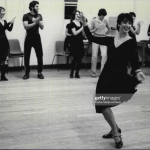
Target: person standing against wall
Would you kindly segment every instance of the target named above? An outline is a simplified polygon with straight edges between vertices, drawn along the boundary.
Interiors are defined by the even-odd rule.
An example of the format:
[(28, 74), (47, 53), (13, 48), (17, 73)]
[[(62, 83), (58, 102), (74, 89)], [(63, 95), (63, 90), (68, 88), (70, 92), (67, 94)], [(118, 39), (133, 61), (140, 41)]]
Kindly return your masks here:
[[(148, 32), (147, 30), (147, 34), (150, 38), (150, 25), (149, 23)], [(150, 39), (149, 40), (150, 42)]]
[[(91, 23), (90, 28), (91, 33), (93, 33), (93, 36), (98, 37), (103, 37), (110, 32), (110, 28), (106, 19), (104, 19), (107, 14), (106, 10), (104, 9), (100, 9), (98, 13), (98, 17), (94, 17)], [(92, 58), (91, 67), (92, 73), (92, 77), (96, 77), (96, 73), (97, 63), (98, 51), (100, 47), (101, 57), (101, 70), (102, 72), (105, 63), (107, 59), (107, 47), (103, 45), (100, 45), (96, 43), (92, 42)], [(107, 27), (108, 31), (106, 32), (105, 30)]]
[(3, 19), (5, 14), (5, 8), (1, 7), (0, 8), (0, 59), (1, 75), (1, 81), (7, 81), (9, 80), (5, 77), (5, 73), (7, 72), (9, 57), (9, 55), (10, 49), (8, 40), (6, 36), (5, 32), (6, 28), (8, 31), (11, 31), (13, 27), (15, 17), (12, 21), (11, 20), (8, 24), (7, 21)]
[[(136, 35), (139, 35), (140, 33), (142, 23), (140, 20), (137, 24), (137, 29), (134, 25), (134, 23), (136, 18), (136, 14), (133, 12), (129, 12), (129, 15), (132, 17), (133, 21), (133, 22), (130, 29), (129, 33), (128, 33), (131, 38), (133, 38), (137, 43)], [(130, 65), (130, 63), (128, 67), (129, 71), (131, 70)]]
[(73, 78), (74, 74), (75, 66), (76, 68), (75, 78), (80, 78), (79, 73), (79, 72), (81, 65), (82, 58), (84, 54), (84, 48), (83, 37), (84, 39), (83, 34), (83, 27), (81, 22), (80, 21), (80, 11), (76, 10), (73, 15), (72, 19), (71, 28), (73, 35), (72, 39), (71, 50), (70, 54), (73, 58), (71, 66), (71, 69), (70, 78)]
[(25, 72), (25, 76), (24, 74), (23, 79), (27, 79), (29, 78), (30, 68), (29, 64), (30, 60), (31, 48), (33, 47), (35, 50), (37, 58), (38, 64), (38, 73), (37, 77), (40, 79), (44, 79), (44, 77), (42, 73), (43, 67), (43, 51), (42, 47), (41, 38), (39, 32), (39, 28), (42, 29), (44, 28), (43, 19), (41, 14), (38, 14), (39, 6), (39, 2), (37, 1), (31, 1), (29, 5), (30, 12), (24, 15), (23, 18), (23, 24), (27, 34), (25, 39), (24, 48), (24, 54)]
[(148, 40), (147, 48), (150, 49), (150, 23), (147, 31), (147, 35), (149, 36), (149, 42)]
[(72, 19), (69, 21), (71, 22), (66, 25), (65, 33), (66, 37), (64, 41), (64, 52), (66, 53), (70, 53), (70, 49), (73, 33), (72, 35), (71, 25)]
[(136, 35), (139, 35), (140, 33), (142, 23), (140, 20), (137, 24), (137, 29), (134, 25), (134, 23), (136, 16), (137, 15), (133, 12), (128, 13), (130, 14), (133, 20), (133, 23), (131, 27), (129, 32), (129, 36), (130, 36), (137, 41), (136, 39)]

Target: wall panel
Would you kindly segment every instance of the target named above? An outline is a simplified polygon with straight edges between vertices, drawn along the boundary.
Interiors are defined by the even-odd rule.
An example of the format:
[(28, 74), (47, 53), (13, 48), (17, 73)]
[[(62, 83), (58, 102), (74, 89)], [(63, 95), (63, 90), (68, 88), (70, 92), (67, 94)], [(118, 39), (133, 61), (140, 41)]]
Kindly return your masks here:
[[(150, 0), (78, 0), (78, 2), (77, 9), (84, 12), (84, 13), (88, 20), (89, 25), (93, 17), (97, 16), (98, 11), (100, 8), (104, 8), (107, 10), (107, 14), (106, 18), (109, 23), (109, 17), (114, 17), (118, 16), (119, 13), (124, 12), (134, 11), (137, 15), (137, 17), (135, 23), (136, 25), (138, 20), (143, 20), (144, 22), (141, 28), (141, 33), (137, 36), (137, 40), (148, 39), (147, 32), (148, 25), (150, 24), (150, 20), (149, 18), (150, 14), (150, 10), (149, 8), (150, 4)], [(39, 11), (42, 15), (43, 17), (44, 27), (45, 25), (44, 30), (40, 30), (40, 35), (41, 33), (44, 55), (44, 65), (49, 65), (51, 64), (55, 49), (55, 42), (59, 40), (64, 40), (65, 37), (64, 32), (66, 24), (70, 21), (69, 20), (65, 20), (64, 17), (64, 0), (39, 0), (40, 4), (39, 7)], [(26, 33), (22, 23), (22, 18), (25, 13), (29, 12), (29, 8), (28, 10), (30, 0), (0, 0), (0, 5), (5, 7), (6, 9), (6, 20), (9, 21), (14, 17), (16, 16), (15, 24), (12, 32), (7, 32), (8, 38), (18, 38), (20, 42), (22, 50), (24, 50), (24, 45), (25, 33)], [(37, 64), (37, 60), (34, 51), (32, 51), (31, 58), (31, 62), (30, 60), (31, 65), (35, 65)], [(11, 66), (16, 66), (20, 64), (14, 63), (12, 61)], [(62, 60), (61, 63), (66, 63), (66, 60)]]

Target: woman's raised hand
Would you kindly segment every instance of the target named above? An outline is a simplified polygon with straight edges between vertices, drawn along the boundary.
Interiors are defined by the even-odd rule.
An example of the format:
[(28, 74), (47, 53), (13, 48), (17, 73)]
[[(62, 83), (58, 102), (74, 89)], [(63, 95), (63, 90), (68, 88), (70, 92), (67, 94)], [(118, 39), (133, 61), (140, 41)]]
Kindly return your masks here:
[(137, 76), (138, 81), (143, 82), (144, 82), (146, 78), (144, 73), (143, 72), (139, 72), (138, 71)]
[(14, 17), (10, 22), (12, 25), (14, 22), (16, 17)]
[(82, 11), (80, 14), (80, 19), (84, 27), (85, 26), (87, 25), (87, 19), (84, 15)]
[(143, 21), (138, 21), (137, 26), (141, 26), (143, 23)]

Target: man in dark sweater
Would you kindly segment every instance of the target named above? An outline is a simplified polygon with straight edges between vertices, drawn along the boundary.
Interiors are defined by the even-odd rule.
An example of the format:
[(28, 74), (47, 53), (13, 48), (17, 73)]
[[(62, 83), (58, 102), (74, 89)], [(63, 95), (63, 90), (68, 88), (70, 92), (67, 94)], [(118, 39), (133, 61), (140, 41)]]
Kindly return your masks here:
[(39, 2), (37, 1), (31, 1), (29, 5), (30, 12), (24, 15), (23, 18), (23, 24), (26, 31), (26, 36), (24, 46), (24, 58), (25, 72), (25, 76), (24, 74), (23, 79), (27, 79), (29, 78), (30, 68), (29, 64), (30, 60), (31, 49), (32, 47), (36, 50), (35, 51), (37, 57), (38, 63), (38, 75), (37, 75), (39, 79), (44, 79), (44, 77), (42, 73), (43, 67), (43, 53), (41, 39), (39, 32), (39, 28), (41, 29), (45, 28), (44, 27), (42, 16), (41, 14), (38, 14), (39, 6)]

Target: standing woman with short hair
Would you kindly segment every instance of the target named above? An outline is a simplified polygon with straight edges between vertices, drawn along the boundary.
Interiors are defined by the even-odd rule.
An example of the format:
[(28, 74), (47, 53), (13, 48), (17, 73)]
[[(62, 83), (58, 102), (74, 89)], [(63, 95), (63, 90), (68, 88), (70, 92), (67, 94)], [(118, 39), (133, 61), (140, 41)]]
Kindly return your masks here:
[[(106, 14), (107, 16), (107, 11), (104, 9), (100, 9), (98, 13), (98, 17), (94, 17), (91, 23), (90, 28), (91, 33), (93, 33), (93, 36), (98, 37), (103, 37), (107, 35), (105, 34), (109, 34), (111, 30), (106, 19), (105, 18)], [(92, 58), (91, 65), (92, 77), (96, 77), (97, 63), (98, 52), (100, 48), (101, 56), (101, 72), (102, 72), (104, 65), (107, 59), (107, 47), (103, 45), (100, 45), (96, 43), (92, 42)], [(106, 33), (106, 27), (108, 31)]]
[(5, 30), (11, 31), (13, 27), (14, 21), (14, 19), (8, 23), (7, 22), (7, 21), (3, 19), (5, 14), (5, 8), (1, 7), (0, 8), (0, 59), (1, 75), (1, 81), (7, 81), (9, 80), (5, 77), (5, 73), (7, 72), (9, 57), (10, 50), (9, 43), (7, 37), (5, 33)]
[[(112, 130), (106, 135), (102, 137), (105, 138), (111, 138), (113, 137), (115, 142), (116, 148), (120, 148), (124, 145), (123, 144), (121, 137), (121, 130), (117, 125), (114, 115), (111, 109), (111, 107), (112, 107), (116, 106), (125, 101), (127, 101), (131, 99), (134, 94), (137, 90), (136, 87), (140, 82), (144, 81), (145, 77), (145, 76), (141, 69), (140, 71), (138, 53), (136, 43), (136, 41), (129, 36), (128, 33), (130, 30), (133, 20), (131, 16), (127, 13), (122, 13), (118, 15), (117, 22), (117, 26), (118, 34), (114, 37), (98, 37), (92, 36), (91, 32), (90, 32), (84, 17), (82, 18), (85, 33), (86, 33), (88, 40), (98, 44), (105, 45), (108, 47), (108, 57), (103, 69), (102, 73), (100, 74), (96, 89), (95, 101), (95, 105), (96, 113), (102, 113), (105, 119), (110, 126)], [(129, 75), (127, 70), (127, 66), (131, 61), (131, 66), (133, 70), (134, 76)], [(105, 100), (102, 98), (106, 98)]]

